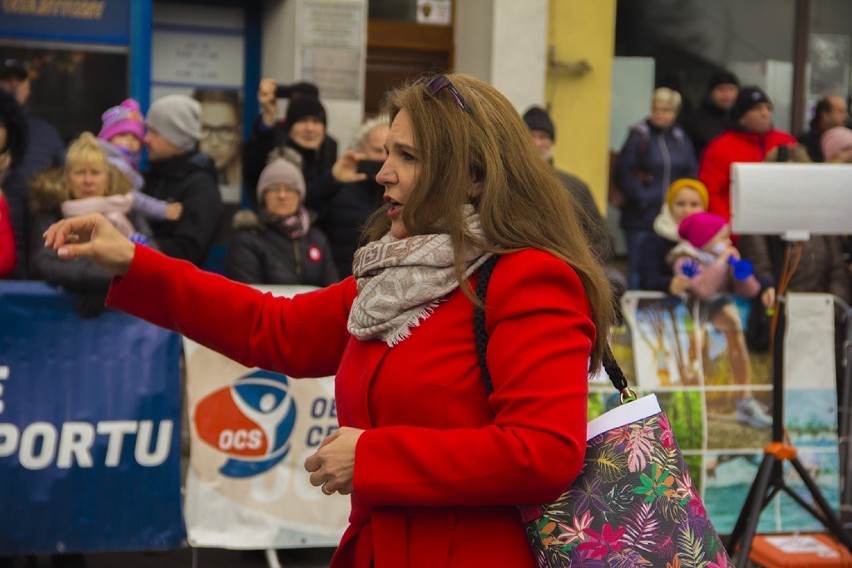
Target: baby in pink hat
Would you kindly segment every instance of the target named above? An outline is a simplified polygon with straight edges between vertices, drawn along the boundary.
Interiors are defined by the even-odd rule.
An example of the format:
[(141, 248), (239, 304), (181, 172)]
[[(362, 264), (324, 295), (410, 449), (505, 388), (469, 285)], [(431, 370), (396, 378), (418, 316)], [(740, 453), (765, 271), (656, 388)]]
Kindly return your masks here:
[(145, 194), (141, 191), (144, 181), (138, 170), (145, 131), (144, 118), (141, 112), (139, 103), (133, 99), (126, 99), (120, 105), (110, 108), (102, 114), (102, 127), (97, 137), (109, 163), (115, 166), (130, 180), (133, 192), (133, 208), (148, 219), (156, 221), (174, 221), (179, 219), (182, 213), (182, 205), (178, 203), (168, 203)]
[(746, 276), (734, 277), (734, 269), (736, 262), (741, 260), (739, 251), (732, 244), (730, 226), (724, 218), (716, 214), (707, 212), (697, 212), (688, 216), (681, 221), (678, 227), (678, 234), (684, 240), (671, 251), (671, 260), (675, 274), (684, 274), (690, 278), (689, 291), (702, 301), (721, 293), (732, 293), (747, 299), (754, 299), (761, 291), (761, 284), (753, 273)]

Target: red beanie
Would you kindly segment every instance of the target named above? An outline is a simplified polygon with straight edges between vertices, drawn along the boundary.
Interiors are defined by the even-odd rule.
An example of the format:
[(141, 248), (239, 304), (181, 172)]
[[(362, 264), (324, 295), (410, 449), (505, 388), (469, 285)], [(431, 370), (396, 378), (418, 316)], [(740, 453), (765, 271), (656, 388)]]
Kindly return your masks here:
[(690, 244), (699, 249), (703, 247), (717, 235), (728, 223), (724, 218), (714, 213), (702, 212), (697, 212), (688, 216), (681, 221), (678, 228), (678, 233), (680, 237), (688, 241)]

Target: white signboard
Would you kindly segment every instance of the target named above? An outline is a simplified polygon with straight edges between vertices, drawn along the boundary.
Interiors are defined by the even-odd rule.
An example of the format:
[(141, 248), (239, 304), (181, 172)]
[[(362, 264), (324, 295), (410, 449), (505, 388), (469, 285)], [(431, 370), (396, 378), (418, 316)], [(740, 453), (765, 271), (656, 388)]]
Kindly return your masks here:
[(203, 86), (242, 87), (243, 75), (243, 39), (241, 35), (227, 35), (155, 29), (152, 42), (153, 48), (153, 60), (152, 83), (173, 83)]
[(346, 0), (309, 0), (304, 2), (300, 30), (302, 34), (301, 67), (301, 76), (303, 80), (317, 84), (324, 99), (360, 100), (363, 78), (364, 20), (365, 5), (361, 2)]

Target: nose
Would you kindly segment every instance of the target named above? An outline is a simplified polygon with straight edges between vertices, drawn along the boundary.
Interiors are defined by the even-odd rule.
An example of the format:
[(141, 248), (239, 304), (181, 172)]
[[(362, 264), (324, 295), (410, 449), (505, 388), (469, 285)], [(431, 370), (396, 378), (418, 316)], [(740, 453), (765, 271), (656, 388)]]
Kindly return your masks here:
[(385, 186), (394, 184), (392, 173), (391, 175), (391, 170), (388, 165), (389, 160), (385, 160), (382, 166), (379, 171), (376, 175), (376, 180), (378, 184)]

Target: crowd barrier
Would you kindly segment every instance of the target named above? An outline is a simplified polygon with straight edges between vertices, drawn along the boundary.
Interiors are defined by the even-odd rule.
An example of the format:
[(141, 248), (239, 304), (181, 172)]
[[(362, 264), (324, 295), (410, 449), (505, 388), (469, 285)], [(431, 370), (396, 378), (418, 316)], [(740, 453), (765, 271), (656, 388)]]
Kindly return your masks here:
[[(332, 378), (296, 381), (282, 375), (245, 367), (175, 335), (112, 310), (86, 321), (73, 310), (76, 297), (33, 282), (0, 282), (0, 511), (0, 555), (161, 549), (191, 546), (234, 548), (279, 548), (335, 545), (345, 524), (349, 501), (341, 496), (326, 497), (308, 483), (302, 461), (336, 425)], [(713, 522), (722, 534), (730, 531), (752, 481), (771, 431), (738, 420), (736, 402), (746, 393), (763, 402), (771, 401), (771, 374), (768, 355), (749, 353), (751, 376), (748, 385), (738, 383), (731, 370), (726, 335), (713, 327), (700, 306), (688, 306), (675, 297), (629, 291), (624, 298), (625, 326), (612, 329), (613, 351), (638, 392), (655, 392), (668, 415)], [(785, 391), (789, 400), (784, 422), (796, 446), (830, 504), (838, 507), (841, 470), (838, 449), (831, 296), (791, 294)], [(792, 501), (781, 499), (761, 517), (760, 531), (819, 529)], [(183, 504), (180, 495), (180, 357), (184, 351), (190, 454)], [(589, 404), (590, 418), (613, 403), (612, 388), (599, 377), (593, 380)], [(293, 287), (269, 287), (274, 294), (289, 295), (302, 289)]]

